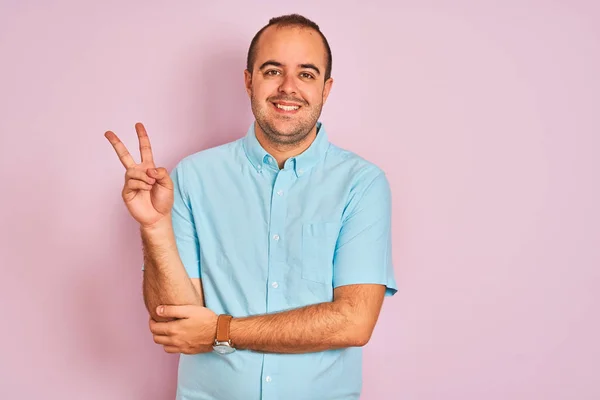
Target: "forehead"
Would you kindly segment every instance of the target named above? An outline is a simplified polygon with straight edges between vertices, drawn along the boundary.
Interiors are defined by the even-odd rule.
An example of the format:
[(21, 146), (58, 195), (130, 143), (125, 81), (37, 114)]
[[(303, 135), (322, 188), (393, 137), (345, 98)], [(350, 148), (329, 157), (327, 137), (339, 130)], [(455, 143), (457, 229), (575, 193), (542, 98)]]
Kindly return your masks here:
[(306, 63), (312, 63), (324, 69), (326, 62), (326, 51), (325, 46), (318, 32), (310, 28), (293, 26), (287, 27), (269, 26), (262, 34), (258, 42), (255, 65), (259, 65), (268, 60), (274, 60), (286, 65), (296, 65)]

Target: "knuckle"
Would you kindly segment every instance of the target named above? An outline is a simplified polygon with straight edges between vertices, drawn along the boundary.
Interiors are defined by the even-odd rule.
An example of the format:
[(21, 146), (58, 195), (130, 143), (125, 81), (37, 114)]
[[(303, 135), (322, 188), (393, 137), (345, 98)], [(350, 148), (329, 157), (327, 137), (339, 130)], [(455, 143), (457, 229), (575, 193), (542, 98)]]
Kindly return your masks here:
[(128, 179), (132, 179), (134, 176), (136, 171), (134, 167), (131, 167), (127, 169), (125, 173), (125, 178)]

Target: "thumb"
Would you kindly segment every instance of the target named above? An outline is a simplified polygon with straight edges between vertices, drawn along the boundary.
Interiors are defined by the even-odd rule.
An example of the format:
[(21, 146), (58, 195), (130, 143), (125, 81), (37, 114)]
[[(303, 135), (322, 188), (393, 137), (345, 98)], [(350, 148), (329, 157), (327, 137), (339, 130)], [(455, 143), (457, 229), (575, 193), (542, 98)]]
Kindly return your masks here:
[(158, 184), (172, 190), (172, 182), (169, 175), (168, 171), (162, 167), (157, 168), (149, 168), (146, 173), (151, 177), (155, 179)]
[(192, 314), (194, 306), (190, 305), (159, 305), (156, 310), (158, 315), (162, 317), (175, 318), (182, 319), (189, 318)]

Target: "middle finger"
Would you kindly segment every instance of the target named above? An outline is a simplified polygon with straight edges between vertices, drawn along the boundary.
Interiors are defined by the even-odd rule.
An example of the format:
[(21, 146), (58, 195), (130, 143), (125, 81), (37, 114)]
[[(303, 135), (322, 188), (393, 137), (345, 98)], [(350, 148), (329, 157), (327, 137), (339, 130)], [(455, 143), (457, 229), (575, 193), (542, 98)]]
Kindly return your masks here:
[(174, 345), (173, 339), (167, 336), (159, 336), (155, 335), (154, 334), (153, 339), (156, 344), (165, 345)]
[(145, 129), (144, 125), (141, 123), (137, 123), (135, 126), (139, 141), (139, 147), (140, 151), (141, 159), (143, 163), (153, 163), (153, 156), (149, 138)]

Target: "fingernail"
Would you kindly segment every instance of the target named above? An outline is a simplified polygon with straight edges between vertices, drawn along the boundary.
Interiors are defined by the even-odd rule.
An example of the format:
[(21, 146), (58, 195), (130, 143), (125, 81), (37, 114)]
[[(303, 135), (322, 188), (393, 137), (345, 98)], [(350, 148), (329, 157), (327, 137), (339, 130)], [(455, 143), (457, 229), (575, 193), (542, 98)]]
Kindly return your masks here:
[(162, 306), (158, 306), (157, 308), (157, 312), (160, 316), (163, 312), (164, 307)]

